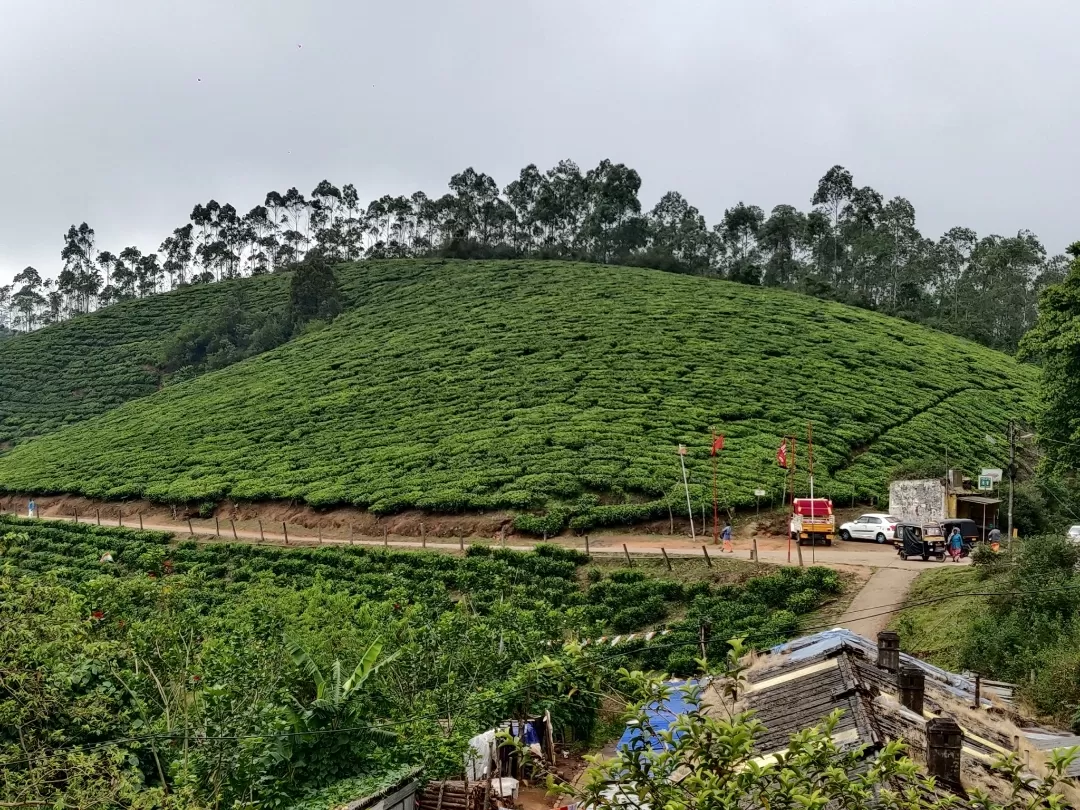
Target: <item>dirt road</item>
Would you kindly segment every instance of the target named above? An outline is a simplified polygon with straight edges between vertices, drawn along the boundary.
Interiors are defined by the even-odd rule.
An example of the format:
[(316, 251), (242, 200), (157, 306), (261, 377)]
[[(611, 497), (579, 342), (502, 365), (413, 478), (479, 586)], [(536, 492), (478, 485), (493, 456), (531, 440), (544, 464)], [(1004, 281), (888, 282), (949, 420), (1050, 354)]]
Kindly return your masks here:
[[(706, 537), (695, 540), (682, 536), (612, 534), (557, 538), (554, 542), (599, 556), (639, 556), (704, 557), (750, 560), (755, 538), (760, 562), (779, 565), (799, 565), (801, 552), (803, 565), (818, 565), (869, 574), (869, 578), (836, 623), (871, 638), (888, 623), (890, 616), (900, 606), (918, 573), (941, 563), (899, 559), (892, 546), (839, 541), (832, 547), (800, 547), (788, 543), (787, 538), (770, 535), (737, 537), (733, 552), (726, 554)], [(323, 536), (308, 529), (275, 524), (279, 530), (269, 531), (262, 525), (252, 529), (250, 521), (238, 523), (218, 520), (150, 521), (129, 517), (123, 520), (124, 527), (170, 532), (180, 538), (216, 539), (284, 545), (355, 545), (449, 552), (460, 552), (470, 544), (479, 541), (521, 551), (532, 550), (537, 543), (517, 538), (505, 541), (461, 537), (452, 542), (443, 537), (430, 541), (412, 536)], [(42, 519), (71, 521), (72, 517), (47, 513)], [(110, 525), (120, 525), (119, 519), (101, 521)]]
[[(383, 538), (357, 535), (351, 538), (314, 534), (310, 530), (276, 524), (274, 531), (264, 527), (255, 529), (228, 521), (201, 520), (181, 521), (143, 521), (129, 516), (121, 522), (115, 519), (101, 522), (106, 525), (170, 532), (179, 537), (233, 539), (248, 542), (299, 545), (313, 544), (379, 546), (407, 549), (424, 549), (448, 552), (459, 551), (476, 541), (500, 544), (496, 541), (477, 538), (461, 538), (451, 541), (444, 537), (430, 540), (390, 535)], [(901, 561), (891, 547), (871, 543), (839, 542), (832, 547), (799, 547), (775, 536), (757, 537), (758, 557), (762, 563), (799, 565), (801, 552), (803, 565), (889, 567), (918, 571), (935, 564), (915, 560)], [(724, 554), (721, 547), (682, 536), (638, 535), (612, 535), (583, 537), (561, 537), (550, 541), (563, 546), (585, 550), (597, 555), (623, 555), (627, 551), (632, 555), (661, 556), (664, 552), (673, 557), (702, 557), (706, 552), (713, 558), (751, 559), (751, 541), (739, 538), (732, 553)], [(501, 545), (514, 550), (527, 551), (536, 547), (536, 542), (523, 542), (523, 538), (512, 538)], [(72, 521), (71, 516), (45, 514), (42, 519)]]

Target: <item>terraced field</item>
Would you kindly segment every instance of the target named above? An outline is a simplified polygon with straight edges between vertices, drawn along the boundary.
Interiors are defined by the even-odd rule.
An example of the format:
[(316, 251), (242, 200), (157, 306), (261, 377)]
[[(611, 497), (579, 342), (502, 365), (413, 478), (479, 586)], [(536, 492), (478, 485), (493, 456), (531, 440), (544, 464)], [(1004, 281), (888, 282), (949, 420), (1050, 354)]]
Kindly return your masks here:
[[(685, 443), (694, 503), (711, 502), (710, 426), (727, 434), (718, 474), (722, 504), (752, 504), (756, 487), (778, 493), (784, 481), (773, 457), (781, 436), (814, 426), (817, 491), (841, 499), (881, 494), (896, 464), (933, 458), (969, 468), (999, 462), (1003, 443), (987, 444), (1011, 416), (1026, 416), (1033, 404), (1035, 372), (1004, 355), (906, 322), (785, 292), (648, 270), (565, 263), (394, 261), (359, 264), (340, 269), (348, 312), (330, 325), (253, 359), (168, 388), (15, 448), (0, 457), (0, 487), (7, 491), (70, 492), (105, 498), (145, 497), (169, 503), (235, 499), (297, 499), (319, 507), (351, 503), (380, 513), (415, 508), (444, 512), (504, 508), (521, 511), (520, 528), (539, 532), (636, 522), (663, 513), (683, 496), (676, 446)], [(800, 447), (800, 488), (805, 488), (805, 455)]]

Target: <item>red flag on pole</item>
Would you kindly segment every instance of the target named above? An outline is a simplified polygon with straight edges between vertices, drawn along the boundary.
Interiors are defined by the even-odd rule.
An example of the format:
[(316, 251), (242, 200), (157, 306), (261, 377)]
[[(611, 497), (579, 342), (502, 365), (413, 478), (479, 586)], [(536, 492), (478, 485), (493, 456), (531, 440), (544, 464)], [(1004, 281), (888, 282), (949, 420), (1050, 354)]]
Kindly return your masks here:
[(787, 469), (787, 443), (785, 439), (781, 444), (776, 455), (778, 465), (782, 468)]
[(724, 442), (724, 438), (723, 433), (714, 437), (712, 445), (712, 451), (711, 455), (715, 456), (717, 452), (723, 449)]

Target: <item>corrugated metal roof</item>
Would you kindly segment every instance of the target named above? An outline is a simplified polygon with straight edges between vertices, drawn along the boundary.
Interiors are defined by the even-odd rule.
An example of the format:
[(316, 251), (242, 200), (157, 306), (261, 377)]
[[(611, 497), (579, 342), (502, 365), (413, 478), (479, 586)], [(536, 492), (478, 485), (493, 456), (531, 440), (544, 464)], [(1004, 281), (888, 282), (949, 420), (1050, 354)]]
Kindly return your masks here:
[[(762, 749), (782, 743), (780, 734), (772, 734), (775, 730), (804, 728), (825, 718), (835, 707), (861, 713), (867, 722), (857, 725), (861, 743), (871, 746), (880, 741), (875, 735), (891, 738), (903, 735), (905, 725), (894, 716), (882, 717), (882, 704), (868, 696), (887, 695), (895, 702), (897, 695), (896, 675), (877, 668), (877, 641), (872, 641), (841, 627), (788, 641), (770, 650), (770, 658), (755, 664), (746, 698), (769, 730)], [(927, 716), (950, 712), (949, 700), (964, 706), (975, 706), (975, 677), (947, 671), (902, 652), (900, 664), (920, 668), (925, 676)], [(955, 716), (965, 732), (965, 754), (986, 763), (1013, 747), (1013, 741), (994, 729), (991, 721), (974, 728), (972, 716)], [(1041, 727), (1028, 720), (1017, 728), (1033, 749), (1050, 750), (1080, 745), (1080, 736)], [(993, 707), (992, 696), (1012, 709), (1013, 684), (992, 681), (980, 683), (980, 707)], [(1080, 778), (1080, 760), (1067, 771), (1071, 777)], [(845, 665), (851, 673), (845, 678), (840, 673)], [(907, 731), (918, 721), (912, 716)], [(860, 697), (853, 699), (852, 690)]]
[(991, 505), (1000, 504), (1000, 499), (974, 495), (958, 495), (957, 500), (962, 502), (973, 503), (979, 505)]

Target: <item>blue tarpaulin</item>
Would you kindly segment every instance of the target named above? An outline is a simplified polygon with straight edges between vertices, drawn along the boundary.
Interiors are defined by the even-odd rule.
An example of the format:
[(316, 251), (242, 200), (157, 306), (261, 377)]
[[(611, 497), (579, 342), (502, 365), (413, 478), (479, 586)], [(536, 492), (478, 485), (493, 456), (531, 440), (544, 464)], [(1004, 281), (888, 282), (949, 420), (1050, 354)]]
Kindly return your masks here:
[[(688, 702), (679, 687), (695, 684), (699, 681), (674, 681), (667, 684), (674, 688), (671, 699), (665, 702), (663, 707), (653, 704), (648, 707), (647, 712), (654, 730), (658, 732), (667, 730), (676, 717), (697, 707), (693, 704)], [(636, 726), (628, 726), (618, 743), (618, 749), (628, 746), (632, 748), (640, 744), (644, 734), (643, 730)], [(654, 735), (650, 735), (647, 744), (654, 750), (661, 750), (662, 746), (661, 741)]]

